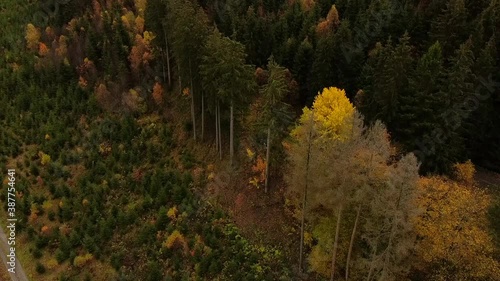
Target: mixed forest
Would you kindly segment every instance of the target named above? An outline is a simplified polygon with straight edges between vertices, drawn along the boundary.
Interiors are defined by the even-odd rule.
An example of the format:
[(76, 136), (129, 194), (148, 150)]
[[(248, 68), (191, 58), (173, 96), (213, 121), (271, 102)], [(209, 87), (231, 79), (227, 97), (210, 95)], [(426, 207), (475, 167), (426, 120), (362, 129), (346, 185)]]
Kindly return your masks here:
[(0, 220), (5, 227), (7, 205), (8, 169), (16, 169), (18, 256), (30, 280), (145, 280), (152, 281), (181, 280), (337, 280), (500, 281), (500, 6), (498, 0), (4, 0), (0, 2), (0, 166), (2, 183)]

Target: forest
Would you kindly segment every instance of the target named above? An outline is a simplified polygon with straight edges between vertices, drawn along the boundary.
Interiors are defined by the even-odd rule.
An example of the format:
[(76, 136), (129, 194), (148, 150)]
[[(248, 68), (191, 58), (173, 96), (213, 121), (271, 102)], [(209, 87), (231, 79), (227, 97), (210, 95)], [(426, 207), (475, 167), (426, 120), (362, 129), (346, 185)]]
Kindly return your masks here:
[(324, 280), (433, 281), (500, 281), (500, 33), (500, 0), (27, 0), (1, 0), (0, 9), (0, 167), (2, 183), (0, 221), (4, 233), (15, 208), (15, 253), (28, 279), (17, 277), (0, 265), (0, 280), (65, 281), (178, 281), (212, 280), (245, 281), (320, 281)]

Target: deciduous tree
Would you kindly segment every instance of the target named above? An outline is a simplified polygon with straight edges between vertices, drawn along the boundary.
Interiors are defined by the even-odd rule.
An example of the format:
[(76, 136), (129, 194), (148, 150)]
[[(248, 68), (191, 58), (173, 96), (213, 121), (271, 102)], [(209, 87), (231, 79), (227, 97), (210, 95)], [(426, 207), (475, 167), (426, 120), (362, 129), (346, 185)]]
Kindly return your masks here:
[(422, 178), (418, 186), (422, 191), (418, 201), (419, 206), (424, 212), (416, 220), (415, 225), (419, 240), (416, 250), (415, 268), (429, 278), (437, 280), (500, 280), (500, 267), (498, 261), (494, 259), (494, 245), (487, 228), (487, 214), (490, 198), (486, 193), (474, 186), (466, 186), (442, 177)]

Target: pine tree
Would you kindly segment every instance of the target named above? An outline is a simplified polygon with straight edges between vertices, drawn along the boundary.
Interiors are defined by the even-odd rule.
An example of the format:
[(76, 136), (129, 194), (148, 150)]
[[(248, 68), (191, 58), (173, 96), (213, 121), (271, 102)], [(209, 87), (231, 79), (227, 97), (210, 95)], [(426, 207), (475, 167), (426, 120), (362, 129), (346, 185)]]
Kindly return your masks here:
[(466, 149), (473, 160), (480, 161), (484, 161), (485, 166), (489, 166), (500, 158), (500, 149), (497, 144), (499, 144), (500, 136), (494, 125), (498, 124), (499, 118), (497, 113), (498, 105), (495, 109), (494, 94), (494, 90), (490, 84), (495, 74), (499, 72), (496, 63), (498, 57), (497, 48), (495, 44), (496, 39), (493, 35), (490, 39), (480, 51), (477, 59), (474, 64), (474, 73), (477, 78), (475, 82), (475, 90), (473, 99), (471, 99), (471, 113), (465, 121), (464, 128), (464, 136), (466, 144)]
[(451, 55), (455, 47), (459, 45), (466, 38), (466, 34), (468, 34), (468, 27), (467, 20), (468, 12), (465, 5), (465, 0), (450, 0), (446, 5), (446, 7), (436, 19), (432, 23), (430, 33), (430, 38), (435, 41), (439, 41), (443, 47), (443, 54), (446, 56)]
[(193, 125), (193, 137), (196, 141), (196, 126), (195, 101), (197, 98), (197, 88), (200, 84), (199, 69), (203, 53), (203, 45), (209, 33), (208, 26), (208, 20), (206, 15), (202, 9), (193, 2), (186, 0), (169, 0), (168, 5), (171, 9), (170, 17), (168, 21), (172, 26), (171, 35), (173, 39), (172, 48), (173, 53), (180, 71), (180, 75), (183, 81), (189, 81), (189, 94), (191, 98), (191, 117)]
[(234, 109), (242, 106), (244, 101), (248, 95), (254, 92), (256, 85), (253, 74), (254, 72), (254, 67), (245, 63), (245, 52), (242, 44), (223, 36), (217, 29), (208, 37), (202, 62), (200, 67), (204, 90), (211, 95), (211, 99), (215, 102), (218, 120), (217, 124), (219, 137), (218, 139), (220, 147), (220, 140), (221, 130), (220, 125), (221, 105), (225, 105), (229, 107), (230, 111), (230, 155), (231, 163), (233, 163), (234, 153)]
[(413, 69), (412, 48), (409, 42), (410, 37), (406, 34), (399, 40), (399, 44), (393, 47), (390, 40), (384, 47), (378, 44), (372, 52), (372, 58), (368, 60), (363, 71), (364, 83), (367, 87), (363, 89), (365, 95), (365, 99), (361, 107), (362, 112), (367, 115), (368, 121), (372, 122), (378, 119), (386, 124), (390, 131), (395, 131), (399, 127), (406, 126), (403, 124), (398, 124), (398, 116), (400, 105), (400, 96), (405, 94), (409, 86), (409, 77), (411, 77)]
[(293, 66), (291, 69), (299, 85), (301, 98), (303, 102), (310, 102), (314, 96), (307, 96), (309, 84), (308, 74), (312, 65), (313, 51), (313, 47), (308, 39), (304, 39), (299, 46), (294, 58)]
[(315, 95), (317, 92), (333, 83), (349, 92), (354, 86), (355, 69), (357, 62), (357, 53), (345, 52), (349, 47), (352, 37), (348, 21), (342, 21), (336, 32), (319, 39), (315, 48), (313, 61), (310, 74), (310, 95)]
[(446, 81), (442, 83), (443, 87), (439, 95), (444, 97), (447, 103), (442, 106), (443, 114), (440, 115), (439, 126), (437, 131), (438, 137), (432, 136), (425, 158), (422, 165), (423, 171), (431, 171), (446, 172), (450, 171), (451, 164), (457, 162), (464, 157), (464, 143), (462, 138), (464, 121), (471, 113), (467, 110), (463, 110), (468, 98), (472, 97), (474, 93), (474, 85), (476, 78), (473, 72), (474, 56), (472, 52), (472, 41), (468, 40), (455, 52), (455, 56), (451, 60), (451, 65), (446, 74)]
[(167, 77), (165, 77), (165, 66), (166, 65), (162, 64), (164, 75), (164, 81), (166, 80), (170, 88), (171, 84), (170, 48), (169, 39), (168, 35), (172, 32), (166, 32), (171, 30), (173, 24), (168, 21), (167, 13), (170, 13), (166, 6), (166, 2), (162, 0), (148, 0), (147, 3), (146, 8), (144, 13), (145, 25), (146, 30), (152, 31), (155, 36), (152, 43), (159, 47), (164, 63), (166, 63), (167, 71)]
[(264, 112), (263, 116), (267, 123), (266, 164), (265, 193), (268, 189), (270, 159), (272, 137), (272, 132), (279, 128), (290, 119), (289, 116), (289, 106), (283, 102), (284, 97), (289, 93), (289, 86), (287, 85), (286, 68), (279, 66), (271, 56), (268, 63), (268, 71), (269, 73), (268, 82), (262, 87), (261, 92), (265, 100)]
[(400, 141), (404, 143), (408, 151), (412, 151), (416, 149), (415, 140), (423, 137), (434, 129), (439, 126), (439, 114), (446, 103), (446, 99), (440, 91), (441, 84), (443, 80), (444, 71), (442, 51), (440, 43), (436, 41), (419, 60), (416, 67), (414, 75), (410, 79), (409, 83), (410, 91), (404, 93), (401, 97), (401, 104), (399, 114), (401, 121), (406, 126), (401, 126), (396, 133)]

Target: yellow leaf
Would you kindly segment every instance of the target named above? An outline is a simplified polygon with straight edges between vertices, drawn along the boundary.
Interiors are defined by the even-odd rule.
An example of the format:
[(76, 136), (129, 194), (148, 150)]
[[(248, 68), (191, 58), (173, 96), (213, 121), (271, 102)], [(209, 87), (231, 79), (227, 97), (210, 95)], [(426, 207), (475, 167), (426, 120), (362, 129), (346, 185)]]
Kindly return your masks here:
[(250, 148), (246, 148), (247, 155), (250, 160), (254, 158), (255, 154)]

